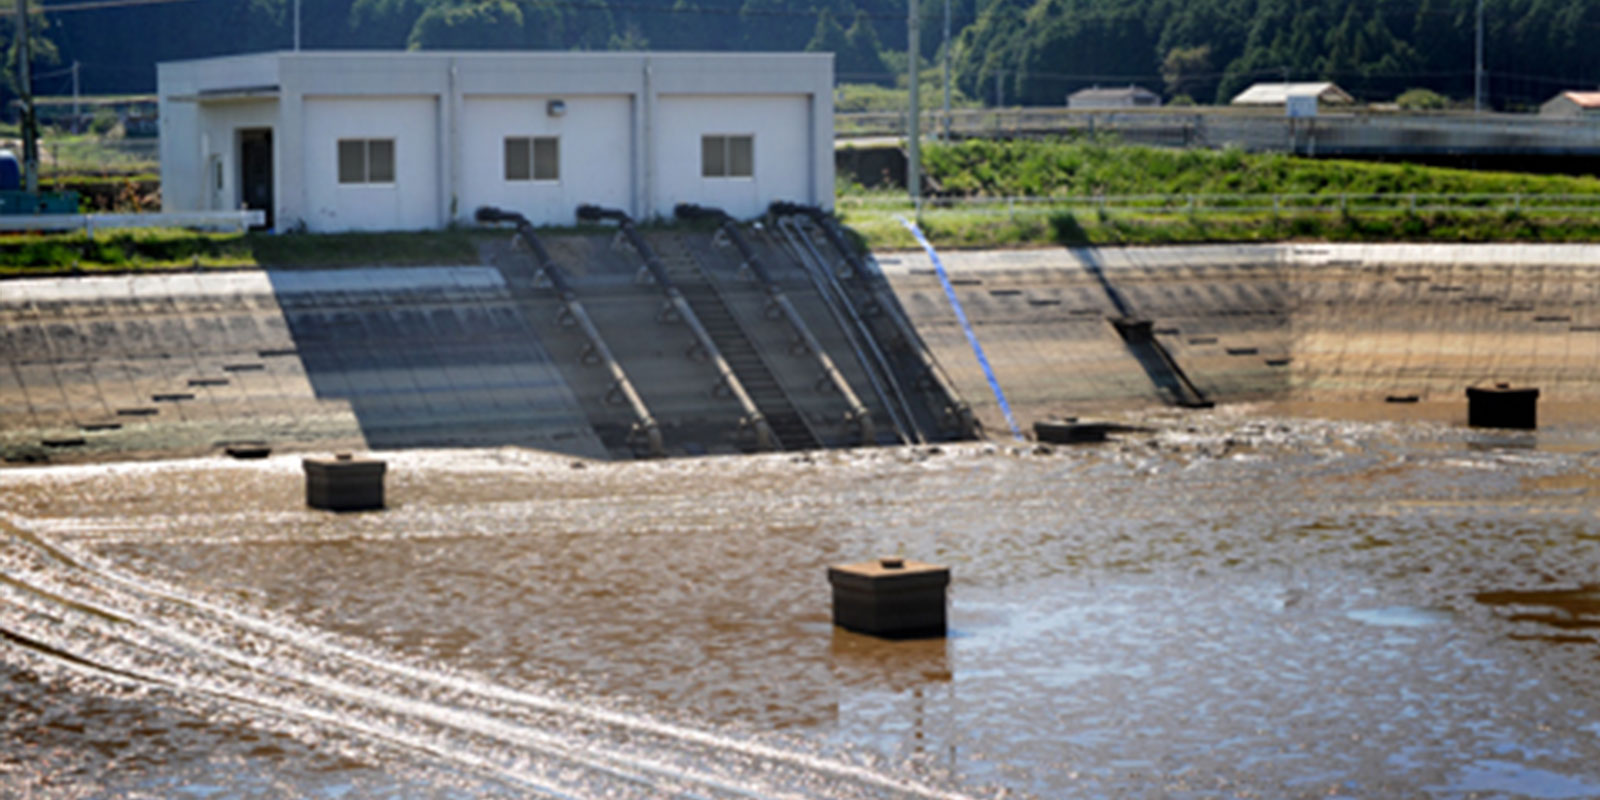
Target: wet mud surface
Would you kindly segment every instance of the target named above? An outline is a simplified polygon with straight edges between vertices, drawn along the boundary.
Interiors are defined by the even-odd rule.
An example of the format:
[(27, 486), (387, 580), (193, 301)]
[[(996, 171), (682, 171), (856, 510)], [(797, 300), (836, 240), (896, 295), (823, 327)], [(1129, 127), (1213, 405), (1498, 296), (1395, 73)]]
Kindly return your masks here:
[[(388, 511), (339, 515), (305, 509), (299, 459), (181, 461), (0, 471), (3, 667), (8, 759), (0, 786), (75, 794), (182, 794), (174, 786), (217, 786), (221, 796), (519, 795), (620, 796), (1453, 797), (1587, 797), (1600, 795), (1600, 429), (1574, 411), (1539, 433), (1469, 431), (1425, 409), (1374, 412), (1362, 422), (1324, 422), (1313, 408), (1242, 406), (1201, 413), (1143, 413), (1123, 419), (1150, 430), (1083, 447), (991, 443), (605, 464), (517, 449), (389, 452)], [(825, 565), (890, 553), (950, 565), (950, 638), (888, 643), (832, 628)]]

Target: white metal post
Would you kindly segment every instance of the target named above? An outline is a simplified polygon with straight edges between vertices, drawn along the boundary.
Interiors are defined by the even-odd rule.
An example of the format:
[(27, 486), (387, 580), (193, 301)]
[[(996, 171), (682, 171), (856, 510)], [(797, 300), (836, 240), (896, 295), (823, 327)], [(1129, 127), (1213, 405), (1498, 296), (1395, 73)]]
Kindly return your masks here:
[(914, 206), (920, 211), (921, 200), (920, 195), (920, 118), (919, 95), (919, 17), (918, 0), (910, 0), (908, 8), (908, 67), (909, 89), (908, 152), (907, 177), (908, 191)]
[(1481, 112), (1485, 97), (1483, 57), (1484, 53), (1484, 0), (1477, 0), (1476, 9), (1476, 30), (1474, 84), (1474, 108), (1475, 114)]
[(951, 130), (951, 58), (951, 0), (945, 0), (944, 5), (943, 48), (943, 78), (944, 82), (943, 103), (944, 118), (943, 129), (943, 138), (946, 143), (950, 142)]

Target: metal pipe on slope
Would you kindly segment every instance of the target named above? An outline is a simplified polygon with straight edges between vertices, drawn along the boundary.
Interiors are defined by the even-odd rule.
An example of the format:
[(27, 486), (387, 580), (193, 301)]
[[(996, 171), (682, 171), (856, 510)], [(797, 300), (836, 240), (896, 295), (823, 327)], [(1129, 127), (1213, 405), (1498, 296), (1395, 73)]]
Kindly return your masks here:
[(754, 429), (759, 447), (766, 450), (780, 450), (781, 446), (761, 410), (754, 402), (677, 286), (646, 240), (637, 230), (633, 220), (623, 211), (586, 204), (578, 207), (576, 213), (579, 220), (587, 221), (615, 220), (623, 234), (662, 290), (667, 300), (679, 317), (691, 330), (700, 346), (717, 371), (724, 385), (736, 399), (745, 413), (744, 423)]
[(904, 316), (886, 281), (882, 279), (874, 280), (875, 271), (869, 269), (846, 239), (831, 214), (817, 207), (781, 201), (769, 205), (769, 213), (775, 217), (797, 215), (811, 219), (822, 231), (829, 242), (846, 260), (852, 271), (872, 293), (874, 301), (890, 318), (920, 362), (927, 376), (951, 402), (949, 413), (954, 417), (963, 436), (976, 436), (976, 420), (969, 406), (962, 398), (908, 318)]
[(769, 298), (781, 311), (792, 328), (816, 359), (823, 373), (845, 400), (850, 410), (848, 419), (857, 424), (861, 444), (873, 444), (875, 440), (874, 426), (869, 411), (861, 401), (798, 312), (784, 290), (762, 263), (735, 220), (720, 209), (702, 207), (690, 204), (680, 204), (675, 209), (675, 215), (682, 219), (711, 219), (719, 222), (720, 227), (739, 252), (746, 266), (762, 285)]
[(559, 294), (568, 312), (577, 323), (589, 342), (590, 346), (608, 370), (616, 388), (628, 402), (636, 418), (636, 431), (644, 437), (651, 455), (663, 457), (666, 453), (659, 425), (606, 343), (561, 268), (552, 259), (529, 221), (520, 214), (485, 206), (477, 209), (476, 218), (481, 222), (512, 222), (517, 228), (517, 239), (533, 254), (536, 264)]

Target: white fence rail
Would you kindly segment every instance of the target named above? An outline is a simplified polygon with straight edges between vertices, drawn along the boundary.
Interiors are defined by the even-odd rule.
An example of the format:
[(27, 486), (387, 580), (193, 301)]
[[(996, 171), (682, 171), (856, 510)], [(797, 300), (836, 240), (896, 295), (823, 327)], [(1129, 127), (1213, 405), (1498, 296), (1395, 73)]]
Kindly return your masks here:
[(242, 210), (238, 211), (224, 211), (123, 214), (110, 213), (96, 214), (0, 215), (0, 231), (14, 232), (31, 231), (49, 231), (54, 232), (83, 230), (92, 238), (97, 231), (122, 228), (180, 228), (215, 231), (242, 231), (265, 224), (265, 212), (260, 210)]
[[(1284, 151), (1304, 153), (1452, 153), (1471, 152), (1567, 154), (1595, 154), (1600, 151), (1600, 125), (1589, 119), (1558, 119), (1526, 114), (1463, 115), (1458, 113), (1331, 111), (1310, 119), (1289, 119), (1282, 112), (1248, 108), (1171, 108), (1140, 110), (1083, 110), (1052, 107), (952, 110), (948, 122), (952, 134), (959, 137), (1110, 133), (1130, 143), (1178, 147), (1236, 147), (1251, 151)], [(904, 136), (909, 116), (903, 112), (848, 112), (835, 114), (835, 133), (842, 140), (865, 136)], [(941, 109), (923, 113), (921, 130), (926, 137), (938, 136), (947, 124)]]

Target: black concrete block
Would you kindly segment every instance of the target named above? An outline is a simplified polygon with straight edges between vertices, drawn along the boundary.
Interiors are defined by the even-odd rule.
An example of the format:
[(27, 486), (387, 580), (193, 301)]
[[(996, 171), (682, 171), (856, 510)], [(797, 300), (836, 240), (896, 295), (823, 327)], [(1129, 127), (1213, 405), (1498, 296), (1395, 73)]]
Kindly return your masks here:
[(948, 567), (887, 557), (875, 561), (829, 566), (828, 576), (833, 592), (833, 616), (835, 625), (860, 633), (888, 638), (911, 638), (947, 635), (946, 605), (950, 573)]
[(1470, 426), (1521, 429), (1537, 429), (1537, 404), (1539, 389), (1531, 387), (1513, 387), (1505, 383), (1500, 383), (1490, 387), (1470, 387), (1465, 390), (1468, 400), (1468, 421)]
[(332, 458), (306, 458), (302, 461), (306, 479), (307, 504), (315, 508), (338, 511), (381, 509), (385, 506), (384, 489), (385, 462), (373, 459), (357, 459), (347, 454), (340, 454)]

